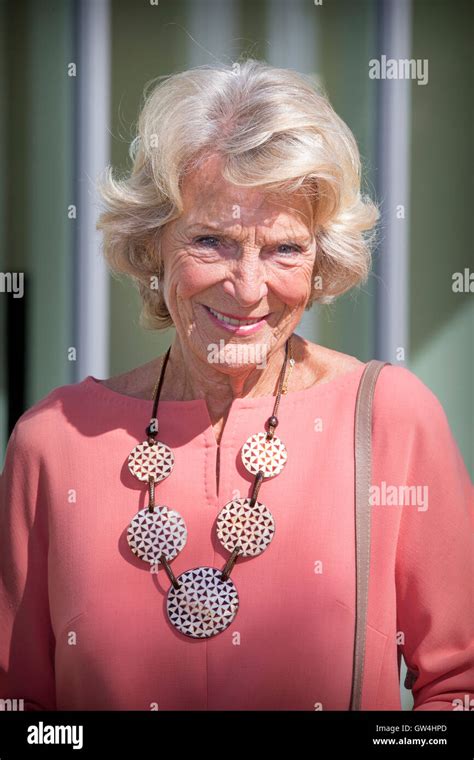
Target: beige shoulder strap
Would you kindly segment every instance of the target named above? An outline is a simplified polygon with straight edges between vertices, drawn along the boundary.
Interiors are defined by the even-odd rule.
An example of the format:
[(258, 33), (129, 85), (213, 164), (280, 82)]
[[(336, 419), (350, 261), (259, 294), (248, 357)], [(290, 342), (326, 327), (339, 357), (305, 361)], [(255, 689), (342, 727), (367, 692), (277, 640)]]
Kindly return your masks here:
[(354, 444), (355, 466), (355, 523), (356, 591), (356, 611), (354, 645), (352, 686), (350, 710), (360, 710), (364, 669), (369, 572), (370, 568), (370, 539), (371, 517), (369, 500), (371, 483), (372, 425), (372, 405), (377, 377), (384, 365), (391, 363), (377, 360), (372, 360), (367, 363), (360, 379), (355, 410)]

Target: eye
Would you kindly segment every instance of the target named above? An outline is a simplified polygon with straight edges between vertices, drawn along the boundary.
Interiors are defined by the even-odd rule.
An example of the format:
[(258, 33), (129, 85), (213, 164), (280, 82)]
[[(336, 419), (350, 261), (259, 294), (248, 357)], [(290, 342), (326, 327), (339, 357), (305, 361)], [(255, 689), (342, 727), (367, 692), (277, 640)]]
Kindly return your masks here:
[(206, 247), (217, 247), (220, 243), (219, 238), (212, 236), (202, 236), (197, 238), (193, 241), (199, 245), (203, 245)]
[[(286, 244), (281, 244), (277, 249), (279, 254), (291, 256), (301, 252), (301, 248), (293, 243)], [(283, 251), (280, 249), (288, 249)]]

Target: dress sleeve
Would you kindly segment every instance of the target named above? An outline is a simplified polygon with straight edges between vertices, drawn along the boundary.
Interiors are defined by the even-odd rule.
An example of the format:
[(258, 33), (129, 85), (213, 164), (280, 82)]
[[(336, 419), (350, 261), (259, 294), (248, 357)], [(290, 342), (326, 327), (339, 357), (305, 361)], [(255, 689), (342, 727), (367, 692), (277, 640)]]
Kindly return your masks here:
[(24, 415), (17, 423), (8, 442), (3, 472), (0, 477), (0, 699), (23, 699), (23, 710), (55, 710), (54, 646), (55, 642), (50, 618), (48, 590), (48, 507), (44, 471), (38, 444)]
[(413, 374), (405, 370), (403, 375), (409, 378), (409, 398), (403, 438), (406, 451), (400, 454), (406, 468), (406, 484), (423, 489), (423, 507), (404, 506), (401, 515), (396, 561), (397, 630), (404, 634), (404, 643), (400, 646), (412, 680), (411, 685), (414, 701), (413, 710), (472, 710), (474, 706), (474, 542), (474, 488), (443, 408), (436, 396)]

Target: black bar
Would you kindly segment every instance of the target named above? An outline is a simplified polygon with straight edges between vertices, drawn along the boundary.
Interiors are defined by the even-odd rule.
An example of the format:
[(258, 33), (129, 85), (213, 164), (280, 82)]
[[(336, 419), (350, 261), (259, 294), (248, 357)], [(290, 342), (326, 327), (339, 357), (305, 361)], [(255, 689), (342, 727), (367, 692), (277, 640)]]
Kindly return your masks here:
[[(184, 752), (200, 753), (205, 749), (214, 756), (226, 756), (230, 747), (236, 748), (241, 758), (261, 752), (266, 757), (274, 750), (281, 749), (285, 740), (292, 757), (307, 756), (311, 758), (343, 757), (352, 758), (360, 751), (362, 757), (445, 758), (452, 760), (470, 760), (473, 756), (473, 712), (468, 710), (454, 711), (367, 711), (363, 712), (313, 711), (151, 711), (136, 711), (0, 712), (0, 760), (14, 760), (28, 754), (35, 757), (52, 757), (103, 758), (104, 754), (134, 757), (148, 755), (182, 757)], [(70, 743), (45, 743), (46, 738), (62, 738), (54, 732), (56, 726), (63, 726), (65, 734), (69, 730)], [(43, 739), (43, 743), (27, 743), (29, 738)]]

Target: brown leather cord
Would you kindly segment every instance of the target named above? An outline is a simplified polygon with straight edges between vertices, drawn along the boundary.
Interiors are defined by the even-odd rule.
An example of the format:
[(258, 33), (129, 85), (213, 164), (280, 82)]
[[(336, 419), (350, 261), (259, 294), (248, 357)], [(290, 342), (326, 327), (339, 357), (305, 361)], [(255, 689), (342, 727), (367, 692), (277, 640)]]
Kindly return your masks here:
[[(274, 431), (278, 424), (277, 412), (282, 394), (287, 392), (289, 376), (294, 364), (292, 353), (292, 334), (285, 342), (285, 358), (279, 376), (277, 393), (272, 414), (267, 421), (268, 429), (266, 436), (269, 441), (273, 438)], [(165, 355), (153, 393), (153, 403), (152, 416), (146, 430), (147, 439), (150, 446), (156, 445), (156, 439), (159, 429), (159, 425), (157, 417), (157, 411), (160, 395), (162, 389), (166, 367), (169, 359), (171, 350), (171, 345)], [(221, 575), (221, 580), (227, 580), (239, 555), (240, 548), (236, 547), (227, 562)], [(263, 472), (259, 471), (255, 476), (250, 503), (250, 507), (254, 506), (263, 478)], [(173, 574), (170, 566), (163, 554), (160, 559), (174, 587), (179, 589), (179, 583)], [(153, 512), (155, 507), (155, 484), (152, 478), (149, 478), (149, 512)], [(287, 366), (290, 361), (290, 369), (287, 375)]]

